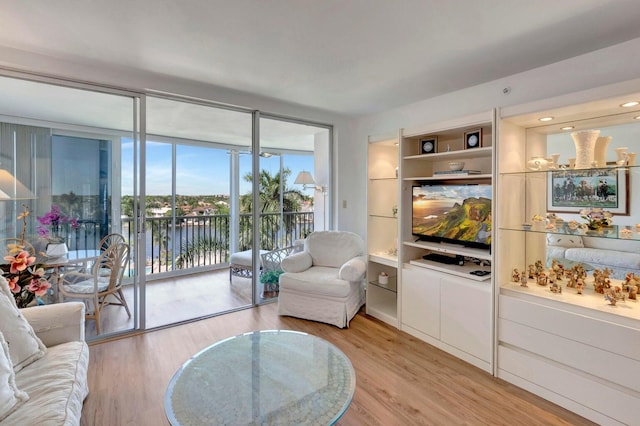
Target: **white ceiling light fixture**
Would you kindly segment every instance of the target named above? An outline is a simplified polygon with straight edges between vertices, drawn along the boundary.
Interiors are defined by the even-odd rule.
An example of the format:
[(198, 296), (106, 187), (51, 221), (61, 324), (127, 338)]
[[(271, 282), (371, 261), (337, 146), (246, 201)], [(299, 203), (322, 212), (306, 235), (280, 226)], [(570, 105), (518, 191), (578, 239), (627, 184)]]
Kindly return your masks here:
[(575, 129), (574, 128), (574, 126), (564, 126), (566, 127), (562, 127), (561, 130), (566, 131)]
[(624, 103), (620, 105), (620, 107), (627, 108), (636, 106), (640, 104), (640, 102), (638, 101), (630, 101), (625, 103)]
[(544, 122), (552, 121), (554, 118), (555, 117), (548, 116), (547, 117), (543, 117), (539, 118), (539, 121)]

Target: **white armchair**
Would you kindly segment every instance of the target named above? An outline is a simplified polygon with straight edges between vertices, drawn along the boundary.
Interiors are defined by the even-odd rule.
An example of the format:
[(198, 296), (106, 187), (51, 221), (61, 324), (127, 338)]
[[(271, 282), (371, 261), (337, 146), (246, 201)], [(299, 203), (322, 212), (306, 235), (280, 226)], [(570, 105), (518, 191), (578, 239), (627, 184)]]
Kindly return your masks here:
[(284, 258), (280, 264), (284, 273), (280, 275), (279, 284), (280, 290), (278, 304), (279, 314), (328, 323), (341, 328), (347, 327), (350, 320), (364, 304), (364, 278), (366, 267), (364, 252), (364, 243), (361, 237), (354, 233), (342, 231), (322, 231), (310, 234), (304, 242), (304, 250)]

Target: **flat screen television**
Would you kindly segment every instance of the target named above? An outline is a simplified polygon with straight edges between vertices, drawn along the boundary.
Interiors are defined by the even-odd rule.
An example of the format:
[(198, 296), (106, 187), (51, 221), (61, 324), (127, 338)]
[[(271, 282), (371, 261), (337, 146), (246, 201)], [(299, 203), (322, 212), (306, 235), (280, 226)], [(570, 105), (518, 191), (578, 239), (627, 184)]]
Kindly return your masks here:
[(488, 184), (437, 184), (414, 186), (412, 190), (412, 234), (420, 240), (460, 244), (465, 246), (486, 249), (490, 249), (492, 232), (491, 211), (492, 187)]

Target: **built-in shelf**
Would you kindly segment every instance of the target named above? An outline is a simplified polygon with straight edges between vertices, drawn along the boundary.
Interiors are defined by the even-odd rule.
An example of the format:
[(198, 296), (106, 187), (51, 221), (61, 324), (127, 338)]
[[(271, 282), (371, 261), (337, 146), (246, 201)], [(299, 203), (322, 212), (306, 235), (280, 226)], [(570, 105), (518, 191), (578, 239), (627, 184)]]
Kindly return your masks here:
[(404, 160), (424, 160), (433, 161), (462, 159), (466, 159), (472, 156), (479, 157), (490, 157), (492, 153), (492, 146), (487, 147), (475, 148), (474, 149), (443, 152), (428, 154), (412, 155), (403, 157)]
[(420, 241), (412, 242), (404, 242), (404, 245), (439, 252), (449, 254), (461, 255), (476, 258), (482, 260), (491, 260), (491, 254), (489, 250), (467, 247), (460, 245), (443, 243)]
[(369, 281), (370, 284), (383, 289), (386, 290), (390, 291), (394, 293), (397, 293), (397, 276), (389, 276), (388, 278), (388, 282), (385, 284), (380, 283), (378, 280)]
[[(563, 289), (562, 293), (554, 293), (550, 291), (550, 287), (537, 285), (533, 280), (529, 280), (527, 288), (515, 283), (503, 283), (500, 288), (501, 293), (517, 297), (529, 298), (535, 302), (537, 296), (557, 303), (559, 308), (565, 310), (576, 311), (576, 307), (590, 310), (589, 312), (578, 310), (578, 313), (587, 314), (608, 321), (613, 321), (619, 324), (627, 325), (631, 327), (637, 327), (637, 320), (640, 320), (640, 302), (633, 300), (618, 301), (615, 306), (608, 303), (605, 299), (603, 294), (594, 293), (593, 284), (593, 277), (588, 277), (585, 283), (585, 288), (582, 294), (577, 294), (577, 289), (563, 287), (567, 283), (562, 281)], [(613, 286), (621, 284), (621, 280), (612, 279), (611, 281)], [(628, 323), (619, 321), (625, 321), (618, 317), (628, 318), (634, 320)]]
[(640, 241), (640, 231), (638, 228), (629, 226), (619, 226), (615, 225), (608, 227), (604, 227), (598, 230), (589, 230), (587, 231), (575, 229), (571, 229), (568, 224), (564, 222), (556, 225), (554, 228), (547, 228), (545, 223), (540, 223), (531, 225), (515, 224), (511, 224), (507, 226), (500, 226), (499, 230), (518, 231), (533, 233), (568, 235), (613, 239), (629, 240), (636, 241)]
[(397, 216), (390, 215), (378, 214), (371, 214), (368, 216), (373, 217), (389, 219), (397, 219)]
[(600, 172), (622, 171), (631, 171), (640, 168), (640, 165), (624, 166), (610, 165), (612, 166), (591, 168), (575, 169), (566, 168), (562, 169), (558, 168), (557, 169), (535, 170), (523, 170), (503, 172), (498, 173), (502, 176), (521, 175), (542, 175), (563, 173), (567, 173), (568, 175), (580, 173), (588, 173), (597, 174), (599, 170)]
[(463, 180), (467, 181), (476, 180), (485, 180), (493, 178), (491, 174), (460, 175), (451, 174), (443, 174), (445, 175), (423, 176), (403, 178), (403, 181), (439, 181), (448, 180), (446, 181), (455, 180)]
[(471, 274), (471, 272), (479, 270), (487, 271), (491, 271), (491, 267), (481, 267), (478, 265), (471, 263), (467, 263), (463, 265), (441, 263), (423, 259), (416, 259), (409, 262), (412, 265), (426, 268), (462, 277), (481, 282), (484, 281), (489, 281), (491, 278), (491, 274), (480, 276)]
[(397, 256), (385, 253), (373, 253), (369, 255), (369, 261), (375, 262), (384, 265), (392, 267), (397, 268), (398, 262)]
[(394, 177), (370, 177), (369, 180), (374, 181), (395, 181), (399, 178), (396, 176), (392, 176)]

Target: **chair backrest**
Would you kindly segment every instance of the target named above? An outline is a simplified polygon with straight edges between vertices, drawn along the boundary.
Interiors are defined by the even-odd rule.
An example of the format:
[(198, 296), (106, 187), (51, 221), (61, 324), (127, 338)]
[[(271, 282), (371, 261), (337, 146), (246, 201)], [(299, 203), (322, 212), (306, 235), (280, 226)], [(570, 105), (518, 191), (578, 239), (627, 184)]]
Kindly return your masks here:
[(304, 250), (308, 252), (312, 258), (313, 266), (339, 267), (352, 258), (363, 255), (364, 251), (364, 241), (360, 236), (354, 233), (345, 231), (320, 231), (311, 233), (306, 239), (304, 245)]
[(100, 253), (100, 254), (94, 265), (94, 270), (93, 272), (96, 278), (105, 277), (104, 271), (109, 271), (108, 275), (109, 283), (107, 292), (111, 292), (121, 287), (124, 275), (128, 268), (130, 250), (129, 245), (123, 242), (110, 245), (107, 249)]
[(261, 254), (262, 264), (262, 268), (263, 272), (282, 270), (280, 265), (283, 259), (296, 251), (296, 247), (291, 246), (287, 247), (267, 252), (268, 253)]
[(105, 250), (110, 246), (114, 244), (120, 243), (124, 243), (125, 239), (123, 235), (116, 233), (111, 233), (102, 238), (98, 245), (97, 249), (101, 252)]

